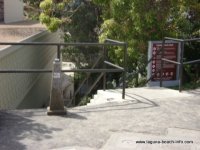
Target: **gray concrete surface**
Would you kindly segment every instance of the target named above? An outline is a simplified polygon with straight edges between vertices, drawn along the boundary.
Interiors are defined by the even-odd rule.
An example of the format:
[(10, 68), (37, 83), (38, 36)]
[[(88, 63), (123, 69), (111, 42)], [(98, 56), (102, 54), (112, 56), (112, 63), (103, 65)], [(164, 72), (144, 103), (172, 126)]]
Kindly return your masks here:
[[(92, 99), (89, 101), (91, 102), (86, 105), (90, 106), (108, 103), (118, 102), (135, 101), (140, 101), (145, 102), (150, 101), (156, 99), (160, 99), (165, 98), (165, 99), (186, 97), (191, 96), (190, 91), (186, 92), (179, 93), (177, 90), (167, 89), (168, 88), (152, 87), (143, 87), (141, 88), (130, 88), (126, 89), (126, 94), (125, 99), (122, 99), (122, 90), (120, 89), (111, 89), (104, 91), (102, 90), (98, 90), (96, 95), (94, 95), (94, 99)], [(194, 94), (195, 94), (196, 91), (198, 95), (198, 92), (200, 91), (196, 90), (191, 92)]]
[[(68, 116), (46, 116), (46, 109), (30, 110), (20, 110), (0, 111), (0, 150), (8, 150), (12, 149), (19, 150), (41, 150), (83, 150), (94, 150), (98, 149), (103, 150), (109, 150), (116, 149), (125, 150), (140, 149), (144, 150), (149, 149), (180, 150), (178, 149), (191, 150), (196, 150), (200, 149), (200, 90), (184, 92), (179, 96), (175, 95), (176, 91), (156, 88), (152, 89), (142, 88), (138, 89), (127, 89), (127, 95), (133, 99), (122, 102), (107, 103), (93, 106), (86, 106), (68, 109)], [(164, 143), (156, 144), (157, 143), (148, 144), (156, 141), (168, 141), (168, 143)], [(141, 144), (136, 143), (137, 139), (146, 143), (139, 143)], [(153, 98), (146, 98), (151, 94)], [(169, 94), (162, 96), (163, 92)]]

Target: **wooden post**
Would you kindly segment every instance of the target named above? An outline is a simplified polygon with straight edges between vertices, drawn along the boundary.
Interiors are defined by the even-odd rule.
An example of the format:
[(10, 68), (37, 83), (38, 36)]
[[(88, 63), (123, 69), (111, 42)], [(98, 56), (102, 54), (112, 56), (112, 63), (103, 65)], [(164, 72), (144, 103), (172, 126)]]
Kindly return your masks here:
[(60, 63), (59, 59), (55, 59), (53, 66), (52, 79), (52, 84), (50, 96), (50, 103), (48, 108), (46, 109), (48, 110), (47, 113), (49, 115), (66, 115), (67, 113), (67, 112), (64, 106), (63, 95), (61, 85), (61, 61)]

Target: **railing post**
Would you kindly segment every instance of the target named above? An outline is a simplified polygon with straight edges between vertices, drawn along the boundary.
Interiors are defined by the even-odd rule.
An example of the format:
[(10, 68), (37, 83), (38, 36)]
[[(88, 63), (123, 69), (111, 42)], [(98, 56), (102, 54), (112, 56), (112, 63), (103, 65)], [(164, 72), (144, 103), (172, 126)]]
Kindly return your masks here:
[(184, 49), (184, 43), (182, 40), (181, 45), (180, 59), (179, 72), (179, 92), (183, 91), (182, 90), (182, 82), (183, 68), (183, 63)]
[(162, 42), (161, 55), (161, 61), (160, 74), (160, 87), (164, 86), (163, 85), (163, 71), (164, 61), (162, 60), (164, 56), (164, 51), (165, 41), (165, 37)]
[[(103, 76), (103, 89), (105, 92), (106, 88), (106, 71)], [(103, 48), (104, 58), (103, 56), (104, 61), (107, 59), (107, 52), (105, 48), (105, 46), (103, 46)], [(106, 69), (106, 64), (104, 63), (104, 69)]]
[(72, 104), (72, 106), (75, 106), (76, 104), (76, 99), (75, 101), (76, 95), (73, 95)]
[(127, 47), (128, 47), (127, 43), (125, 43), (124, 48), (124, 63), (123, 68), (124, 66), (123, 77), (123, 86), (122, 99), (125, 99), (125, 95), (126, 81), (126, 73), (127, 69), (126, 71), (127, 65)]
[(67, 112), (64, 106), (63, 96), (62, 92), (61, 81), (61, 63), (59, 59), (55, 59), (53, 66), (52, 79), (51, 91), (50, 96), (50, 103), (48, 108), (46, 109), (48, 110), (47, 113), (49, 115), (66, 115), (67, 113)]
[(61, 52), (60, 47), (61, 49), (61, 45), (57, 45), (57, 59), (60, 60)]

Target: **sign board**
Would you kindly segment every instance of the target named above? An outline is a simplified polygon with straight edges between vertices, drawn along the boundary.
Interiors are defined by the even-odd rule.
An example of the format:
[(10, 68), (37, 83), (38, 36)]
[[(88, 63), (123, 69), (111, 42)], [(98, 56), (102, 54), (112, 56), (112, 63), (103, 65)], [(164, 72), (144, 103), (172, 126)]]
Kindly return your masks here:
[[(152, 57), (153, 57), (152, 64), (152, 70), (151, 68), (152, 73), (151, 73), (153, 77), (152, 80), (152, 81), (156, 81), (160, 80), (160, 76), (161, 62), (161, 53), (159, 54), (155, 54), (161, 49), (162, 45), (161, 43), (153, 43), (153, 45), (152, 50), (153, 48)], [(164, 46), (164, 58), (175, 61), (177, 61), (177, 55), (178, 47), (178, 43), (166, 43)], [(176, 70), (177, 66), (174, 64), (167, 62), (165, 62), (163, 66), (163, 73), (162, 78), (163, 76), (163, 80), (176, 80)]]
[[(148, 80), (151, 76), (152, 78), (149, 84), (151, 87), (151, 85), (154, 86), (154, 85), (158, 86), (159, 84), (160, 79), (161, 75), (160, 76), (161, 62), (161, 53), (159, 53), (159, 51), (162, 47), (162, 41), (152, 41), (154, 42), (149, 42), (148, 59), (152, 59), (151, 63), (148, 66)], [(165, 61), (163, 65), (163, 76), (162, 74), (163, 81), (165, 81), (163, 85), (166, 86), (171, 86), (178, 85), (177, 76), (178, 78), (178, 66), (175, 64), (170, 63)], [(169, 41), (171, 42), (166, 42), (164, 46), (164, 58), (175, 61), (179, 60), (178, 59), (179, 49), (180, 47), (178, 42), (173, 42)]]

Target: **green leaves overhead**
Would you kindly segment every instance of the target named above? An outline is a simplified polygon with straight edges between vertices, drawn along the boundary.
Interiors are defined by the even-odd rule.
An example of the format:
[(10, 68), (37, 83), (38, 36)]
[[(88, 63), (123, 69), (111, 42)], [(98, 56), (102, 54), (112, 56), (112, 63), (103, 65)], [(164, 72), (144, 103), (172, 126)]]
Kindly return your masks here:
[[(103, 41), (107, 38), (115, 39), (120, 41), (124, 41), (128, 42), (128, 54), (129, 58), (128, 61), (128, 65), (129, 69), (134, 70), (141, 67), (139, 66), (145, 67), (145, 62), (147, 59), (148, 41), (153, 40), (162, 40), (163, 37), (168, 36), (179, 37), (184, 38), (199, 37), (200, 33), (200, 5), (199, 0), (108, 0), (94, 0), (102, 9), (102, 14), (103, 22), (101, 26), (101, 32), (99, 38), (100, 41)], [(119, 59), (123, 57), (123, 49), (116, 47), (115, 49), (111, 49), (110, 56), (112, 60), (119, 64), (123, 63)]]
[(70, 20), (70, 15), (67, 15), (66, 11), (69, 11), (69, 8), (70, 0), (44, 0), (39, 4), (40, 8), (42, 11), (39, 17), (40, 22), (46, 25), (49, 31), (54, 32), (58, 30), (64, 23), (69, 23), (71, 19)]
[(53, 0), (45, 0), (40, 3), (40, 8), (45, 11), (51, 10), (53, 5)]

